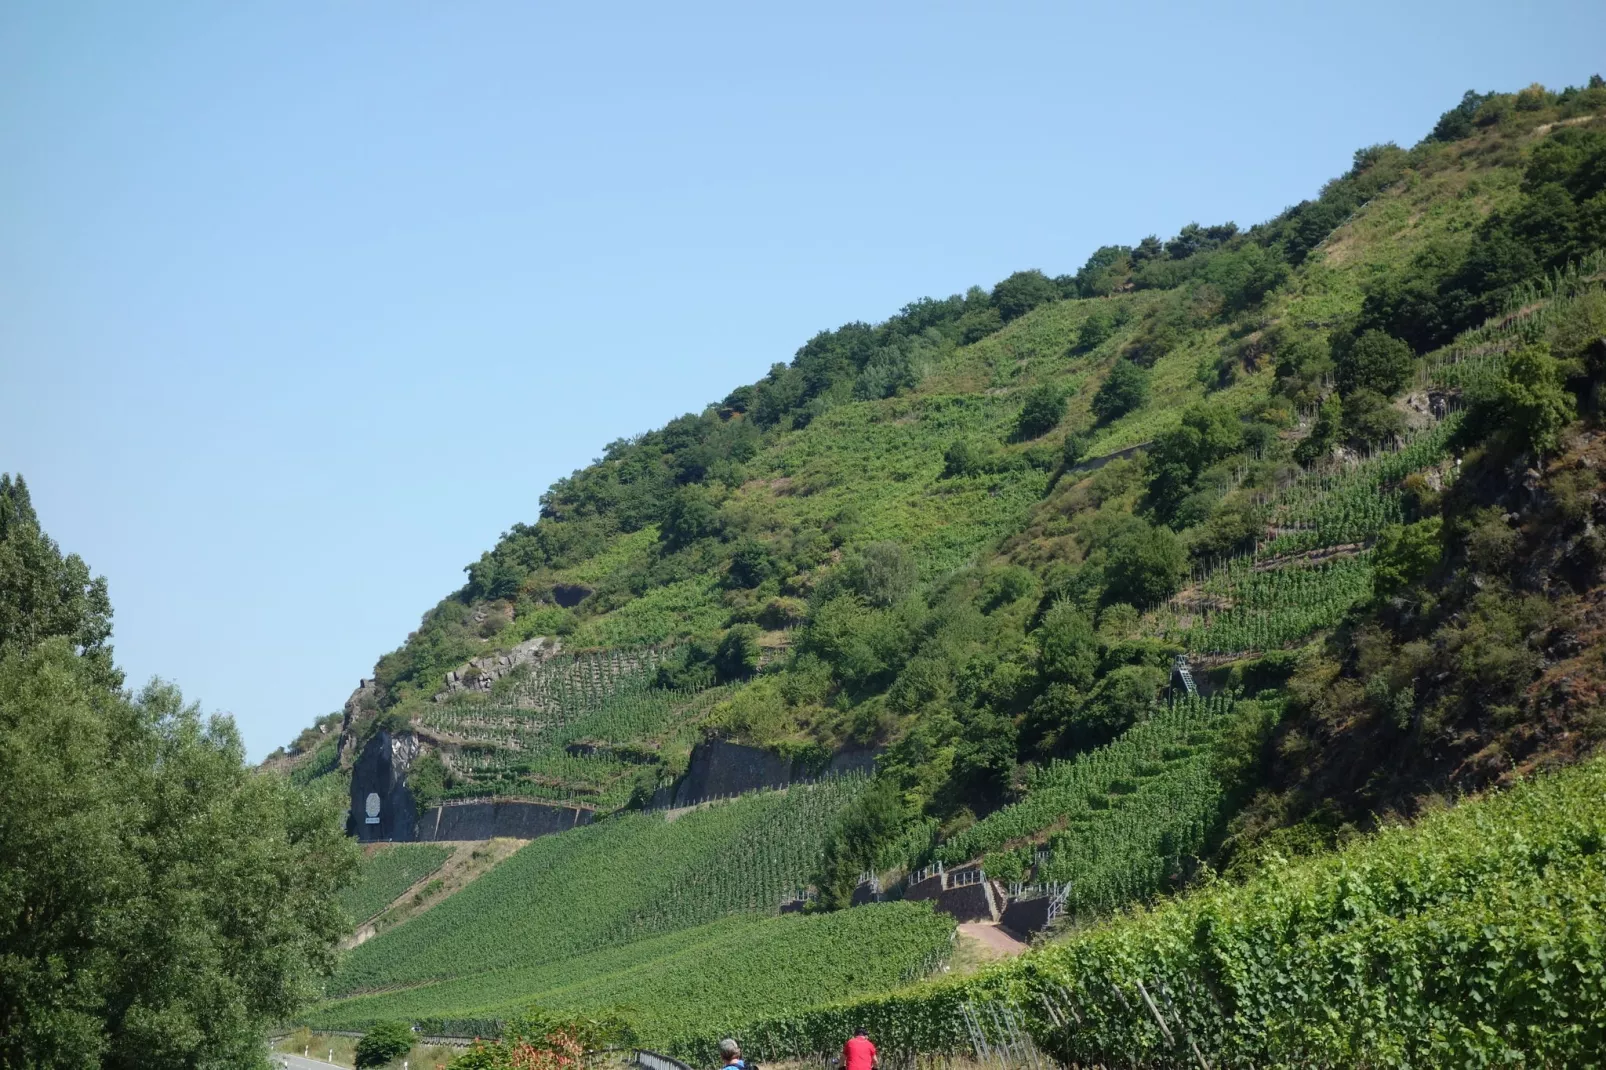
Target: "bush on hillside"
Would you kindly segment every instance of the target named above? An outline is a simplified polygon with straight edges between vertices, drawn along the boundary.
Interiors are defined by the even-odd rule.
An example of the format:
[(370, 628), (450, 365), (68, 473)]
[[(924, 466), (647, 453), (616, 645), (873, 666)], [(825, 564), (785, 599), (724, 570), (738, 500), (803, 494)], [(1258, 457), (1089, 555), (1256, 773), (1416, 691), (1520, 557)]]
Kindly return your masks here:
[(744, 679), (753, 675), (758, 670), (761, 651), (758, 642), (760, 631), (755, 624), (736, 624), (729, 629), (719, 643), (713, 661), (716, 674), (721, 682)]
[(1150, 606), (1162, 602), (1175, 593), (1187, 567), (1187, 555), (1177, 535), (1167, 527), (1142, 524), (1118, 537), (1111, 543), (1105, 571), (1107, 582), (1105, 600), (1111, 602), (1124, 602), (1139, 606)]
[(1092, 409), (1099, 422), (1107, 423), (1143, 406), (1147, 402), (1149, 389), (1148, 372), (1127, 360), (1118, 359), (1092, 400)]
[(1014, 273), (998, 283), (992, 291), (991, 301), (1005, 323), (1020, 317), (1038, 306), (1059, 299), (1059, 287), (1039, 270), (1032, 269)]
[(1055, 603), (1045, 615), (1037, 634), (1039, 653), (1039, 670), (1044, 678), (1053, 682), (1067, 684), (1078, 689), (1085, 689), (1093, 683), (1098, 663), (1098, 640), (1092, 624), (1086, 613), (1070, 601), (1062, 600)]
[(1028, 392), (1017, 420), (1014, 436), (1018, 442), (1038, 438), (1057, 427), (1066, 410), (1066, 397), (1060, 389), (1050, 384), (1041, 384)]
[(1475, 391), (1462, 431), (1467, 440), (1495, 439), (1513, 452), (1551, 453), (1557, 448), (1561, 431), (1575, 416), (1575, 399), (1565, 388), (1566, 368), (1550, 354), (1549, 347), (1542, 344), (1520, 348), (1507, 359), (1502, 376), (1496, 381)]
[(1374, 449), (1399, 440), (1405, 433), (1405, 415), (1394, 407), (1386, 396), (1370, 389), (1359, 389), (1342, 400), (1342, 421), (1346, 439), (1354, 447), (1365, 450)]
[(968, 345), (978, 341), (998, 331), (1003, 326), (1003, 320), (999, 310), (990, 307), (969, 310), (958, 320), (957, 329), (960, 343)]
[(1413, 368), (1413, 355), (1409, 346), (1404, 342), (1376, 329), (1371, 329), (1335, 348), (1334, 359), (1335, 375), (1340, 392), (1346, 395), (1362, 390), (1370, 390), (1387, 397), (1392, 397), (1408, 382)]

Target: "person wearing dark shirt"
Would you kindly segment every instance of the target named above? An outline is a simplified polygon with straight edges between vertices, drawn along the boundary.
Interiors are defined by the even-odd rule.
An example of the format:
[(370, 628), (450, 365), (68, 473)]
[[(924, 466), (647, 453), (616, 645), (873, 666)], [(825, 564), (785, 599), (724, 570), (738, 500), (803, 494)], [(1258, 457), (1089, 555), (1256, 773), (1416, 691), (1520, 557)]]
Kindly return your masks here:
[(861, 1027), (855, 1031), (855, 1035), (845, 1043), (843, 1051), (843, 1070), (877, 1070), (878, 1064), (875, 1045), (869, 1040), (865, 1029)]

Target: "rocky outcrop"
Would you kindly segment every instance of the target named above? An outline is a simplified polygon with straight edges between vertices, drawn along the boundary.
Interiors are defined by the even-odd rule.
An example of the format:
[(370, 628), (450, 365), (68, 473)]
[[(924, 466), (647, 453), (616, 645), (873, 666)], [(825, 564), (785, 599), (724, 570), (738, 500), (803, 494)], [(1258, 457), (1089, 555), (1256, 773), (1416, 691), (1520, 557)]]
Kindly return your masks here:
[(348, 767), (355, 758), (355, 747), (359, 725), (365, 715), (376, 713), (379, 707), (377, 683), (372, 679), (360, 679), (358, 687), (348, 698), (343, 706), (341, 732), (337, 747), (337, 760), (342, 768)]
[(558, 639), (538, 636), (515, 646), (506, 652), (488, 655), (473, 659), (456, 669), (445, 674), (445, 687), (433, 696), (433, 701), (440, 702), (456, 693), (476, 691), (488, 693), (496, 681), (528, 663), (556, 656), (563, 649)]

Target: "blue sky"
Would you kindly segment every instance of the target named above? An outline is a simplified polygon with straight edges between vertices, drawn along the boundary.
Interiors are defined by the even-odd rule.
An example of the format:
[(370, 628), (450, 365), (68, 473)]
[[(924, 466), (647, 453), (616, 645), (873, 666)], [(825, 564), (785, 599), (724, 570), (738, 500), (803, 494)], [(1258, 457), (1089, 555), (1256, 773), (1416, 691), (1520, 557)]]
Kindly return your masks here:
[(1096, 246), (1228, 219), (1248, 226), (1313, 193), (1365, 143), (1416, 141), (1464, 90), (1579, 83), (1606, 64), (1606, 6), (1599, 3), (1101, 4), (585, 4), (363, 2), (54, 3), (14, 0), (0, 13), (0, 469), (25, 473), (46, 529), (111, 581), (118, 657), (135, 683), (158, 673), (213, 710), (234, 712), (255, 758), (334, 708), (512, 522), (534, 520), (539, 493), (617, 438), (654, 427), (754, 379), (821, 328), (884, 317), (914, 297), (947, 295), (1027, 267), (1072, 272)]

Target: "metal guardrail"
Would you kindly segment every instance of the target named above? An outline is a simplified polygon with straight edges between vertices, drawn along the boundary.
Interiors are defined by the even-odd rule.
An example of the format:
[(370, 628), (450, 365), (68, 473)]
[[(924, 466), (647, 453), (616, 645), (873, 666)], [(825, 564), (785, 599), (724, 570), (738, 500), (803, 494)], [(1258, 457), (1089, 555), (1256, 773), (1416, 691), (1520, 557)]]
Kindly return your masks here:
[(635, 1064), (645, 1070), (692, 1070), (688, 1065), (672, 1058), (658, 1053), (643, 1049), (638, 1049), (635, 1053)]

